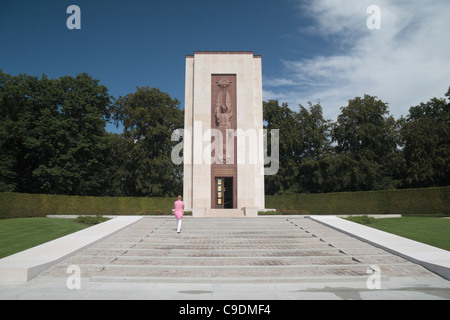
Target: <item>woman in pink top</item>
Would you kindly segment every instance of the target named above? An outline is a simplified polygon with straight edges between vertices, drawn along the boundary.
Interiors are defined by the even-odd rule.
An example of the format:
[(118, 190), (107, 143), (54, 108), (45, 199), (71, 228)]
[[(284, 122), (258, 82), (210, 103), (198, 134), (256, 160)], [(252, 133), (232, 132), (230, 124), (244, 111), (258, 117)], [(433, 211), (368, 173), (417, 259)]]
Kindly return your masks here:
[(181, 231), (181, 227), (182, 219), (184, 212), (184, 204), (182, 200), (181, 201), (181, 196), (178, 196), (178, 200), (174, 202), (174, 209), (175, 209), (173, 213), (175, 216), (177, 220), (177, 233), (180, 233)]

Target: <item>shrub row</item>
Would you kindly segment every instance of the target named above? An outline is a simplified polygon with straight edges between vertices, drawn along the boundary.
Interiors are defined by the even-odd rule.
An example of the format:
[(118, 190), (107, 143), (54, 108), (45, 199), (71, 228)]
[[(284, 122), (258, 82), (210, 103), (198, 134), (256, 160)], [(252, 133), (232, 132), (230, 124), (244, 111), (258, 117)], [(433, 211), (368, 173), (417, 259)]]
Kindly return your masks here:
[[(390, 214), (415, 215), (450, 215), (450, 187), (436, 188), (380, 191), (345, 193), (311, 194), (272, 196), (266, 196), (266, 208), (272, 208), (277, 209), (278, 213), (288, 212), (316, 215), (334, 215), (345, 214), (349, 215)], [(30, 217), (44, 217), (48, 215), (152, 215), (171, 214), (175, 198), (142, 198), (120, 197), (86, 197), (30, 194), (8, 193), (0, 193), (0, 219)]]
[(163, 214), (171, 214), (175, 198), (143, 198), (121, 197), (92, 197), (70, 196), (31, 194), (7, 193), (0, 193), (0, 219), (10, 218), (33, 217), (44, 217), (47, 215), (140, 215)]
[(377, 214), (427, 215), (450, 215), (450, 187), (442, 187), (440, 188), (410, 189), (400, 190), (375, 191), (361, 192), (351, 192), (319, 194), (284, 195), (280, 196), (266, 196), (266, 208), (274, 208), (280, 211), (298, 210), (305, 211), (312, 215), (325, 215), (354, 214), (362, 215)]

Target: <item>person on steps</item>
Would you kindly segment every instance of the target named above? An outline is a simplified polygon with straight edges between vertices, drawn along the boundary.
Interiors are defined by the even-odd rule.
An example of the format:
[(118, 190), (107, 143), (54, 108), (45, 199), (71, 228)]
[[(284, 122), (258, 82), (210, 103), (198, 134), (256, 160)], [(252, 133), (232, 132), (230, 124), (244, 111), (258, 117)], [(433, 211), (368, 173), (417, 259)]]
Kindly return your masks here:
[(181, 231), (182, 218), (184, 213), (184, 204), (182, 200), (181, 199), (181, 195), (179, 195), (178, 198), (178, 200), (174, 202), (174, 209), (175, 209), (173, 213), (175, 215), (177, 222), (177, 233), (180, 233)]

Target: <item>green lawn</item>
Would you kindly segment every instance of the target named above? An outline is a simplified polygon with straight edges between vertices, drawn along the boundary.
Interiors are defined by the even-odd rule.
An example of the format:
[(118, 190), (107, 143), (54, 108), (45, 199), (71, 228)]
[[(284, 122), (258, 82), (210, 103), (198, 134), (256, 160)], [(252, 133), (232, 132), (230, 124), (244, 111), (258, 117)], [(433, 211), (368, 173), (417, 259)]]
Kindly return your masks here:
[(426, 217), (403, 217), (401, 218), (388, 218), (376, 219), (375, 222), (369, 223), (368, 226), (391, 233), (424, 243), (450, 251), (450, 219)]
[(89, 227), (89, 225), (77, 223), (72, 219), (67, 219), (63, 218), (59, 219), (49, 218), (23, 218), (21, 219), (10, 219), (0, 220), (0, 258), (5, 257), (41, 244), (61, 237), (71, 233), (76, 232)]

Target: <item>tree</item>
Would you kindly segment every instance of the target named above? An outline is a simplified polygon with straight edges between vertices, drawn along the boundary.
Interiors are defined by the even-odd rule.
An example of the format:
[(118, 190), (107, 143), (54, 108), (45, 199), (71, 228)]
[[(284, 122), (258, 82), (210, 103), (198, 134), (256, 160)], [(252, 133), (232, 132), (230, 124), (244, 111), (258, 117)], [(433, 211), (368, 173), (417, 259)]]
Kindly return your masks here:
[(410, 108), (408, 116), (401, 130), (401, 133), (405, 163), (404, 173), (405, 185), (408, 187), (421, 187), (442, 186), (450, 184), (450, 104), (444, 99), (433, 98), (428, 102)]
[(113, 176), (112, 194), (123, 196), (174, 196), (182, 193), (182, 167), (174, 164), (171, 159), (171, 152), (175, 142), (171, 141), (172, 132), (179, 128), (183, 128), (184, 118), (177, 99), (173, 99), (167, 94), (155, 88), (143, 87), (138, 87), (136, 92), (120, 98), (114, 103), (113, 118), (116, 122), (123, 122), (124, 132), (115, 142), (117, 146), (117, 170)]
[(446, 105), (449, 106), (450, 106), (450, 86), (448, 90), (448, 91), (445, 95), (449, 100), (448, 104)]
[(336, 144), (336, 156), (333, 176), (341, 182), (336, 182), (336, 188), (340, 191), (357, 191), (392, 188), (396, 187), (396, 182), (392, 179), (394, 167), (398, 165), (400, 159), (397, 150), (397, 129), (396, 122), (393, 117), (389, 115), (388, 104), (373, 96), (365, 95), (364, 98), (357, 97), (349, 102), (348, 106), (341, 108), (341, 112), (332, 131), (333, 140)]
[(300, 104), (300, 112), (296, 116), (299, 128), (299, 134), (298, 138), (301, 144), (299, 159), (299, 175), (298, 179), (299, 189), (303, 192), (324, 192), (326, 189), (327, 174), (326, 170), (329, 165), (329, 159), (332, 151), (330, 138), (331, 122), (323, 118), (322, 108), (319, 102), (315, 104), (308, 102), (309, 110)]
[[(41, 128), (40, 122), (45, 119), (48, 121), (44, 124), (48, 127), (53, 120), (53, 115), (57, 110), (57, 94), (56, 83), (45, 76), (40, 80), (36, 77), (21, 75), (15, 77), (2, 73), (2, 83), (0, 95), (0, 111), (2, 143), (1, 148), (2, 159), (0, 180), (4, 191), (27, 192), (34, 193), (39, 192), (42, 182), (35, 178), (34, 173), (45, 158), (54, 157), (50, 154), (44, 155), (35, 148), (39, 143), (35, 132)], [(51, 137), (45, 137), (50, 141)]]
[(24, 137), (27, 133), (27, 129), (29, 126), (29, 120), (24, 116), (25, 112), (20, 112), (27, 110), (21, 100), (20, 95), (13, 93), (18, 89), (23, 89), (24, 85), (21, 85), (26, 79), (13, 78), (11, 75), (4, 73), (0, 69), (0, 192), (11, 192), (16, 190), (18, 183), (20, 179), (18, 170), (20, 166), (18, 163), (19, 159), (23, 159), (23, 154), (22, 149)]
[(76, 77), (65, 77), (58, 79), (48, 79), (45, 75), (40, 79), (26, 75), (12, 76), (2, 74), (0, 97), (0, 114), (1, 118), (0, 133), (2, 140), (1, 148), (2, 160), (7, 160), (0, 167), (0, 186), (5, 191), (78, 195), (103, 195), (107, 179), (104, 161), (108, 151), (105, 142), (105, 127), (109, 112), (110, 99), (106, 87), (99, 85), (99, 81), (92, 79), (88, 74), (81, 74)]
[(275, 129), (279, 129), (279, 141), (280, 167), (278, 173), (273, 176), (265, 177), (266, 194), (273, 194), (311, 192), (323, 192), (326, 184), (326, 169), (331, 150), (330, 137), (330, 129), (331, 123), (323, 118), (322, 109), (320, 102), (313, 104), (308, 102), (308, 108), (301, 105), (299, 112), (294, 112), (285, 102), (280, 106), (277, 101), (272, 100), (264, 103), (264, 119), (267, 123), (266, 128), (270, 130)]
[[(296, 188), (298, 185), (296, 179), (298, 175), (299, 155), (300, 143), (298, 122), (296, 118), (296, 113), (288, 107), (288, 104), (284, 103), (280, 106), (278, 101), (274, 100), (263, 103), (263, 116), (266, 123), (265, 127), (269, 132), (273, 129), (279, 129), (279, 169), (277, 175), (265, 176), (265, 190), (266, 194), (279, 194), (287, 192), (297, 192)], [(267, 143), (270, 145), (270, 135)]]
[[(104, 163), (108, 150), (105, 144), (105, 129), (106, 121), (109, 116), (110, 98), (107, 92), (107, 88), (98, 84), (99, 81), (84, 73), (74, 78), (66, 76), (61, 78), (57, 81), (58, 99), (57, 109), (52, 111), (53, 121), (49, 124), (49, 115), (44, 114), (39, 120), (40, 124), (36, 129), (35, 136), (38, 143), (36, 147), (39, 153), (44, 153), (39, 166), (33, 176), (45, 182), (43, 192), (53, 193), (83, 195), (101, 195), (104, 191), (105, 185), (106, 169)], [(48, 156), (47, 161), (43, 158)]]

